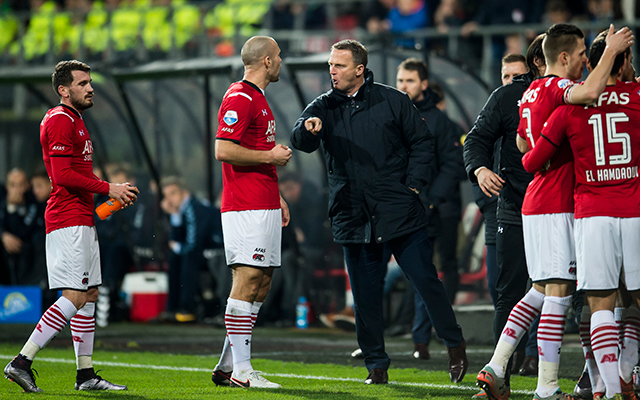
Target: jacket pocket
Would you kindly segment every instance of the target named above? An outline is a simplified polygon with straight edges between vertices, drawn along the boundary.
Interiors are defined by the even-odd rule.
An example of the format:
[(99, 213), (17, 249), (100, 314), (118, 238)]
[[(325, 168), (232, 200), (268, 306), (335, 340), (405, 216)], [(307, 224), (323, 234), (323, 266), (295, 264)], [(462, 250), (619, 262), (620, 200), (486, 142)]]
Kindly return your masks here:
[(345, 188), (347, 181), (343, 178), (337, 178), (329, 175), (328, 180), (329, 187), (328, 206), (328, 216), (330, 219), (335, 216), (339, 212), (338, 208), (340, 205), (341, 201), (343, 202), (342, 206), (344, 209), (345, 205), (344, 203), (345, 197)]

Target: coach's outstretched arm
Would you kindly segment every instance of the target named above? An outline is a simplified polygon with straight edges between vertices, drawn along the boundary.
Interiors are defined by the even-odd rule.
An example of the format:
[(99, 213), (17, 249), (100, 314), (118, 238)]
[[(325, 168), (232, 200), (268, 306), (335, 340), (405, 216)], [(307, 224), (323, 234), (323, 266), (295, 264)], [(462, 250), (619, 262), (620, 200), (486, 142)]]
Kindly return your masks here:
[(321, 111), (326, 107), (323, 103), (323, 95), (308, 105), (295, 123), (291, 133), (290, 140), (293, 147), (308, 153), (314, 152), (318, 148), (325, 133), (323, 126), (324, 112)]
[(269, 164), (277, 166), (286, 166), (292, 155), (292, 150), (288, 147), (281, 144), (277, 144), (270, 150), (266, 151), (249, 149), (237, 144), (230, 140), (217, 138), (215, 144), (215, 158), (219, 161), (238, 166), (246, 166), (264, 164)]
[(606, 47), (602, 56), (595, 69), (593, 69), (583, 84), (574, 86), (570, 91), (567, 98), (565, 99), (567, 104), (589, 104), (596, 101), (605, 88), (608, 79), (616, 56), (624, 51), (634, 43), (634, 36), (631, 30), (627, 26), (615, 32), (612, 23), (609, 28), (609, 32), (606, 37)]

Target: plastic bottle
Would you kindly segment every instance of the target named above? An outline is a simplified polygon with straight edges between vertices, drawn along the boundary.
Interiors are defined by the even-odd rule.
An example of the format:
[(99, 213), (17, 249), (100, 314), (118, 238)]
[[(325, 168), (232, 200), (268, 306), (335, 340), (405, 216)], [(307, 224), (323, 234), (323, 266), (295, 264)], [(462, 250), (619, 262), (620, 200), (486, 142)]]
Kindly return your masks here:
[(110, 198), (110, 199), (106, 201), (97, 207), (95, 211), (98, 216), (102, 220), (104, 220), (122, 208), (122, 204), (114, 198)]
[(296, 327), (300, 329), (304, 329), (308, 328), (309, 305), (308, 305), (306, 297), (300, 295), (298, 303), (296, 306)]

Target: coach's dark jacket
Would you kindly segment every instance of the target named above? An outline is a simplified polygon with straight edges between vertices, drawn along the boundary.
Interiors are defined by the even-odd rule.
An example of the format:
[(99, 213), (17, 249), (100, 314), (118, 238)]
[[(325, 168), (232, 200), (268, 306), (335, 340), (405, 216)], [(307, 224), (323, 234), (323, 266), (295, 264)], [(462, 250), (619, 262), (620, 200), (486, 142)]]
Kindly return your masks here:
[(526, 189), (533, 176), (525, 171), (521, 163), (522, 153), (517, 149), (516, 142), (517, 129), (519, 122), (519, 106), (521, 97), (531, 83), (533, 78), (531, 72), (514, 78), (512, 83), (498, 88), (491, 94), (484, 107), (477, 118), (473, 127), (465, 139), (464, 148), (465, 169), (471, 182), (478, 182), (474, 172), (477, 168), (484, 166), (491, 169), (495, 143), (500, 140), (499, 167), (498, 175), (506, 181), (498, 198), (497, 218), (499, 223), (514, 225), (521, 225), (521, 209)]
[(453, 122), (440, 110), (436, 106), (440, 98), (432, 89), (426, 88), (423, 100), (414, 103), (434, 136), (434, 156), (436, 172), (433, 178), (421, 195), (426, 206), (438, 211), (439, 215), (444, 217), (449, 216), (453, 217), (461, 215), (461, 207), (460, 182), (465, 176), (462, 152), (462, 147), (460, 143), (460, 128)]
[[(355, 97), (350, 98), (340, 91), (334, 89), (318, 97), (306, 107), (291, 132), (291, 142), (294, 148), (310, 153), (322, 144), (328, 176), (329, 190), (328, 212), (335, 241), (339, 243), (356, 243), (383, 242), (413, 232), (426, 226), (426, 213), (418, 195), (408, 188), (423, 189), (432, 173), (433, 149), (433, 137), (423, 120), (407, 95), (393, 88), (373, 82), (373, 73), (365, 68), (365, 81)], [(315, 116), (322, 120), (322, 130), (315, 136), (304, 127), (304, 120)]]

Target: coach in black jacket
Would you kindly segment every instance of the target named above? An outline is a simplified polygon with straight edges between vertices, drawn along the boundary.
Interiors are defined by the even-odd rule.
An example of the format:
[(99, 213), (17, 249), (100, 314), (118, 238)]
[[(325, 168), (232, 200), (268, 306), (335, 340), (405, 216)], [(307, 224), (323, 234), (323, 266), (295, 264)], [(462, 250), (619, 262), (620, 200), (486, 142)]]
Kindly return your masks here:
[(333, 45), (329, 61), (329, 68), (333, 89), (317, 98), (307, 106), (293, 128), (291, 142), (294, 148), (307, 152), (316, 151), (322, 142), (328, 174), (329, 188), (329, 214), (335, 241), (343, 246), (353, 294), (358, 342), (363, 352), (369, 374), (364, 383), (387, 383), (390, 360), (384, 349), (382, 289), (386, 268), (383, 258), (383, 247), (388, 244), (402, 269), (414, 285), (425, 302), (437, 332), (449, 348), (451, 380), (455, 382), (462, 380), (468, 365), (462, 333), (431, 259), (432, 250), (425, 231), (427, 216), (418, 194), (427, 183), (433, 159), (433, 137), (408, 97), (396, 89), (373, 82), (373, 74), (366, 67), (368, 55), (365, 47), (355, 40), (343, 40)]
[[(521, 97), (532, 81), (540, 74), (539, 69), (544, 68), (544, 56), (542, 52), (542, 34), (532, 42), (527, 53), (527, 61), (530, 71), (526, 74), (514, 77), (512, 83), (498, 88), (491, 95), (466, 138), (464, 146), (464, 155), (465, 167), (471, 182), (478, 181), (481, 189), (489, 196), (498, 196), (498, 231), (496, 237), (496, 245), (498, 272), (496, 287), (497, 296), (494, 326), (494, 334), (497, 341), (512, 309), (527, 291), (528, 275), (525, 258), (521, 216), (521, 208), (526, 189), (533, 176), (525, 171), (521, 161), (522, 155), (516, 147), (517, 128), (519, 123), (519, 106)], [(491, 170), (495, 142), (500, 142), (499, 176)]]

